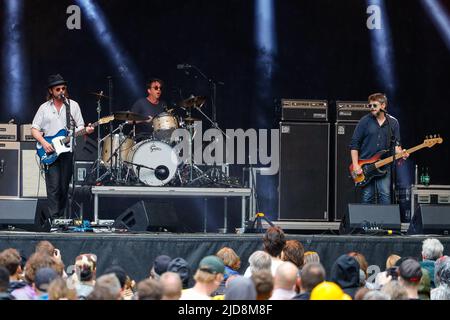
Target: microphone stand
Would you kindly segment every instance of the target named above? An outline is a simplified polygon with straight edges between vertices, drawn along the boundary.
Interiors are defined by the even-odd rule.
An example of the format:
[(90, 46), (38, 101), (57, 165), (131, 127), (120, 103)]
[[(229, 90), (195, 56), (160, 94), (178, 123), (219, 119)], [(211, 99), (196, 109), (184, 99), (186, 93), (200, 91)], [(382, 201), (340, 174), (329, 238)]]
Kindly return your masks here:
[(391, 204), (395, 204), (397, 203), (396, 198), (396, 159), (395, 155), (396, 155), (395, 149), (396, 145), (396, 140), (392, 130), (392, 128), (389, 117), (389, 113), (388, 112), (383, 110), (383, 112), (385, 116), (388, 128), (389, 136), (389, 150), (390, 154), (393, 158), (393, 160), (391, 166), (391, 177), (390, 181), (391, 191)]

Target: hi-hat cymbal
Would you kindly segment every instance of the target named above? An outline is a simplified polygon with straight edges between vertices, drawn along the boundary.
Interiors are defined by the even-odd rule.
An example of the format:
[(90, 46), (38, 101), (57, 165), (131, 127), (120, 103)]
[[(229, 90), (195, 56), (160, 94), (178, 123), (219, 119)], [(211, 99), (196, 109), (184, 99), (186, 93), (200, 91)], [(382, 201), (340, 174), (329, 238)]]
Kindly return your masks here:
[(128, 111), (120, 111), (112, 113), (114, 114), (114, 118), (115, 120), (126, 121), (145, 121), (149, 119), (148, 117), (135, 113)]
[(100, 93), (92, 92), (88, 93), (95, 96), (98, 98), (104, 98), (109, 99), (109, 96), (104, 95), (103, 92), (102, 90)]
[(206, 97), (204, 96), (191, 96), (191, 97), (184, 100), (179, 103), (180, 106), (186, 108), (201, 108), (206, 101)]

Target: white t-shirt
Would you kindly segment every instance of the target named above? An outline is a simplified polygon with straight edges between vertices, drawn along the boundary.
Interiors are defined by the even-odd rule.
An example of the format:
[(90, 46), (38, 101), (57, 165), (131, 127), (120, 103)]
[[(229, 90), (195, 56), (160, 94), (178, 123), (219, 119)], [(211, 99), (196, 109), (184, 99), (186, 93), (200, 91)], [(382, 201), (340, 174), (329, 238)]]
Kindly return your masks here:
[(193, 289), (195, 288), (191, 288), (182, 291), (182, 294), (179, 300), (209, 300), (213, 299), (211, 297), (198, 292)]

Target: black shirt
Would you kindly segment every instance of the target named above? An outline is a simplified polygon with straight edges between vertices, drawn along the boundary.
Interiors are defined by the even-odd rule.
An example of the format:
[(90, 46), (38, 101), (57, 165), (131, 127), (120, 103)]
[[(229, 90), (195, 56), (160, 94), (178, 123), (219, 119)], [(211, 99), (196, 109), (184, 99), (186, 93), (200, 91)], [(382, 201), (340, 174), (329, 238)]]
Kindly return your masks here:
[[(359, 150), (359, 159), (369, 159), (382, 150), (389, 150), (390, 138), (390, 132), (387, 118), (381, 126), (379, 124), (375, 116), (371, 114), (367, 114), (360, 120), (354, 132), (350, 145), (350, 150)], [(396, 146), (400, 146), (400, 133), (399, 124), (396, 118), (388, 115), (392, 133), (395, 137), (395, 142)]]
[[(151, 116), (152, 118), (165, 111), (165, 107), (168, 105), (164, 101), (160, 100), (158, 104), (154, 104), (150, 102), (147, 98), (141, 98), (134, 103), (131, 111), (147, 117)], [(152, 123), (150, 122), (146, 123), (141, 123), (136, 126), (136, 134), (149, 133), (153, 132)]]

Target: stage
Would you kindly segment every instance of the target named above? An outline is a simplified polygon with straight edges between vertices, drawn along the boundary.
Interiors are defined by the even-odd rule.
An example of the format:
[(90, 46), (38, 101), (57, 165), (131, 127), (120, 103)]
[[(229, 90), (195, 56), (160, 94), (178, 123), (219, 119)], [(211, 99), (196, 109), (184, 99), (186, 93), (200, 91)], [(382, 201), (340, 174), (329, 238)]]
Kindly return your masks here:
[[(98, 257), (98, 275), (110, 265), (117, 264), (123, 267), (133, 279), (140, 280), (148, 276), (151, 265), (155, 257), (161, 254), (166, 254), (173, 258), (182, 257), (195, 269), (201, 258), (207, 255), (214, 254), (225, 245), (234, 249), (241, 258), (242, 262), (240, 272), (243, 273), (248, 265), (248, 257), (256, 250), (262, 249), (262, 234), (233, 234), (199, 233), (182, 234), (168, 233), (107, 233), (105, 228), (104, 232), (88, 233), (43, 233), (6, 231), (0, 232), (0, 250), (12, 247), (20, 250), (21, 254), (27, 257), (32, 253), (37, 242), (44, 240), (50, 241), (61, 251), (66, 271), (74, 261), (76, 256), (81, 253), (95, 253)], [(370, 267), (369, 275), (385, 268), (385, 260), (391, 254), (420, 258), (422, 241), (428, 236), (379, 236), (357, 235), (352, 236), (322, 235), (296, 235), (287, 233), (287, 239), (298, 239), (307, 250), (317, 251), (328, 273), (333, 262), (339, 255), (354, 251), (358, 251), (365, 255)], [(438, 237), (446, 249), (450, 246), (450, 237)]]

